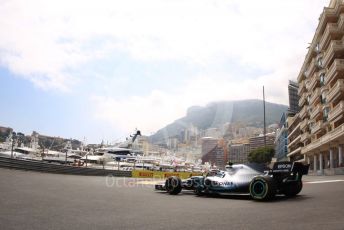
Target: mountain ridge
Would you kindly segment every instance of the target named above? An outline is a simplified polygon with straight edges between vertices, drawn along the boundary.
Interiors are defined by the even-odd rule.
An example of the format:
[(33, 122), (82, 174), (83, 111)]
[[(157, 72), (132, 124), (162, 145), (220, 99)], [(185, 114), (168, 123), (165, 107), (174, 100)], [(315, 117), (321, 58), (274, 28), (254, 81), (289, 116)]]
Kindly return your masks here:
[[(204, 130), (210, 128), (218, 128), (227, 123), (235, 124), (238, 123), (245, 125), (259, 128), (263, 127), (263, 101), (256, 99), (250, 99), (246, 100), (224, 101), (211, 102), (204, 106), (192, 106), (188, 108), (184, 117), (180, 118), (160, 129), (154, 134), (150, 136), (150, 140), (154, 143), (162, 142), (169, 138), (177, 135), (191, 124), (199, 129)], [(266, 114), (266, 125), (277, 123), (279, 123), (282, 113), (287, 111), (288, 107), (287, 105), (265, 102)]]

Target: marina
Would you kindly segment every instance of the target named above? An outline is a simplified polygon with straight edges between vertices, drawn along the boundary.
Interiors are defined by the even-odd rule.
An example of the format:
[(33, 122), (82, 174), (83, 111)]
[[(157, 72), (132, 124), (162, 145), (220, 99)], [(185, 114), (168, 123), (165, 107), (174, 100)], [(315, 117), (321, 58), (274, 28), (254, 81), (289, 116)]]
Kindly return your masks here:
[(61, 151), (52, 150), (45, 148), (39, 148), (38, 137), (33, 137), (30, 143), (30, 147), (26, 147), (22, 145), (19, 148), (10, 135), (2, 145), (1, 143), (0, 156), (4, 159), (8, 158), (13, 160), (11, 164), (21, 164), (24, 160), (29, 170), (31, 161), (33, 163), (41, 162), (46, 164), (57, 165), (79, 168), (81, 173), (83, 168), (104, 170), (104, 176), (108, 170), (110, 174), (115, 171), (119, 171), (128, 172), (130, 177), (155, 178), (163, 178), (175, 175), (185, 178), (191, 175), (199, 175), (210, 169), (209, 165), (202, 165), (196, 162), (192, 162), (182, 158), (171, 155), (163, 156), (149, 155), (145, 155), (143, 151), (131, 148), (135, 142), (137, 136), (141, 135), (138, 130), (131, 138), (115, 146), (103, 146), (93, 149), (72, 149), (70, 141), (66, 145)]

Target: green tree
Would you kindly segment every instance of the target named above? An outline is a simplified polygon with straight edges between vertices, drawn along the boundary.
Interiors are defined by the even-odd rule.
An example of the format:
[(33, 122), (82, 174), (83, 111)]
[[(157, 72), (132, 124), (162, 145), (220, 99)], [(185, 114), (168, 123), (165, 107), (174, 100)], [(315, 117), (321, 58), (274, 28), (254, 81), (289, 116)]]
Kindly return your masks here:
[(254, 150), (249, 153), (248, 160), (249, 162), (260, 163), (270, 163), (272, 159), (273, 155), (274, 157), (275, 152), (274, 148), (268, 147), (261, 147)]

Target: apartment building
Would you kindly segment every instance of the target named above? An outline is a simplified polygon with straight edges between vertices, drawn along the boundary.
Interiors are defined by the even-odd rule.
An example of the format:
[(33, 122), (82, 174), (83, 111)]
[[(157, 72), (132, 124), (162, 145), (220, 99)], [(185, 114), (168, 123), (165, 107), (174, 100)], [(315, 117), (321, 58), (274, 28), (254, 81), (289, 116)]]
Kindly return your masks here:
[(300, 118), (298, 114), (300, 110), (299, 103), (299, 97), (298, 93), (299, 87), (298, 83), (289, 80), (288, 88), (289, 102), (289, 107), (285, 125), (287, 128), (286, 132), (288, 137), (287, 140), (287, 153), (286, 158), (281, 158), (281, 156), (276, 155), (277, 161), (282, 160), (286, 160), (287, 157), (292, 161), (298, 161), (304, 158), (301, 154), (301, 148), (304, 144), (300, 142)]
[(301, 134), (301, 129), (300, 131), (301, 124), (304, 125), (301, 121), (301, 119), (299, 113), (294, 116), (288, 116), (287, 120), (288, 128), (288, 152), (287, 157), (288, 157), (290, 161), (303, 161), (304, 157), (301, 153), (301, 148), (303, 147), (303, 143), (302, 140), (303, 136)]
[(274, 148), (275, 134), (276, 133), (267, 133), (264, 139), (264, 135), (263, 134), (258, 136), (249, 138), (250, 151), (252, 151), (259, 148), (264, 147), (266, 143), (266, 147), (269, 147)]
[(228, 158), (229, 162), (234, 163), (247, 163), (248, 161), (248, 156), (250, 151), (250, 147), (249, 144), (230, 144), (228, 150)]
[(343, 166), (344, 123), (344, 15), (344, 0), (331, 0), (329, 7), (325, 7), (319, 19), (319, 23), (300, 72), (297, 79), (299, 86), (298, 93), (300, 97), (299, 101), (300, 111), (291, 122), (289, 132), (294, 132), (293, 140), (289, 141), (295, 141), (294, 145), (289, 144), (290, 152), (288, 156), (293, 157), (300, 153), (303, 155), (303, 160), (311, 164), (311, 170), (319, 174), (335, 172), (339, 167)]
[(276, 132), (275, 143), (274, 141), (275, 147), (275, 157), (277, 161), (283, 161), (288, 160), (287, 157), (288, 150), (287, 149), (288, 142), (287, 135), (288, 137), (287, 121), (287, 117), (285, 113), (283, 113), (280, 120), (279, 127)]
[(298, 89), (298, 85), (297, 83), (293, 81), (289, 81), (288, 87), (289, 105), (288, 114), (294, 116), (298, 111), (299, 113), (299, 106), (298, 104), (299, 100)]
[(224, 169), (227, 162), (227, 147), (225, 142), (223, 139), (219, 139), (211, 137), (204, 137), (201, 139), (202, 145), (202, 163), (208, 162), (213, 165), (215, 165), (220, 169)]

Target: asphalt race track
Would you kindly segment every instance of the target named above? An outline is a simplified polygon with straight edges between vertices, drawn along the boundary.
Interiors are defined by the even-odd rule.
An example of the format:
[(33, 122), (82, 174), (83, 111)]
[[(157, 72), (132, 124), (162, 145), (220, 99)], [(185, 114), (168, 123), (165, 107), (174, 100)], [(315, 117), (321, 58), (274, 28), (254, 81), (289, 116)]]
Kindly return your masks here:
[(35, 230), (44, 229), (183, 229), (276, 229), (280, 230), (287, 229), (333, 229), (344, 230), (344, 176), (328, 177), (306, 177), (303, 190), (296, 198), (288, 199), (281, 196), (270, 202), (254, 202), (247, 196), (232, 196), (198, 197), (189, 192), (174, 196), (161, 192), (154, 191), (150, 181), (140, 181), (130, 178), (114, 178), (49, 174), (11, 170), (7, 169), (0, 169), (0, 229), (31, 229)]

